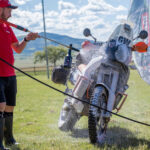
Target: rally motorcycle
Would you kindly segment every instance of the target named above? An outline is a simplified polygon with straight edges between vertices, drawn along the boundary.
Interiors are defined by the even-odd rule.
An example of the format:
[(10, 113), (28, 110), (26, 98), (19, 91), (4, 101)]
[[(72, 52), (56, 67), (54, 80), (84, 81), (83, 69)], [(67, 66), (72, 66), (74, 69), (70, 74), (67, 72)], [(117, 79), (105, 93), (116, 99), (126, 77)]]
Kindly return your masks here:
[[(96, 45), (96, 39), (93, 45), (94, 49), (99, 52), (94, 58), (92, 54), (92, 57), (82, 72), (78, 73), (78, 76), (74, 86), (73, 90), (68, 90), (68, 93), (73, 96), (88, 102), (93, 105), (89, 105), (69, 96), (65, 98), (64, 103), (62, 107), (58, 124), (60, 130), (65, 131), (72, 130), (78, 120), (83, 116), (88, 116), (88, 127), (90, 142), (92, 143), (103, 142), (106, 136), (106, 130), (109, 122), (112, 115), (111, 112), (116, 109), (117, 113), (121, 108), (127, 97), (125, 92), (128, 88), (127, 84), (130, 72), (128, 67), (131, 60), (132, 51), (146, 52), (147, 48), (146, 44), (144, 42), (140, 42), (134, 45), (133, 44), (133, 31), (129, 24), (120, 24), (114, 31), (110, 37), (108, 41), (100, 45)], [(64, 74), (62, 80), (66, 76), (65, 84), (71, 71), (60, 67), (58, 73), (60, 77), (62, 72)], [(142, 30), (135, 39), (139, 38), (143, 39), (147, 38), (147, 32)], [(86, 36), (91, 36), (90, 29), (86, 29), (83, 34)], [(52, 79), (56, 84), (56, 69), (54, 69)], [(99, 107), (92, 106), (94, 105), (98, 106)], [(80, 54), (82, 52), (82, 48), (81, 50)], [(70, 55), (70, 53), (67, 54)]]

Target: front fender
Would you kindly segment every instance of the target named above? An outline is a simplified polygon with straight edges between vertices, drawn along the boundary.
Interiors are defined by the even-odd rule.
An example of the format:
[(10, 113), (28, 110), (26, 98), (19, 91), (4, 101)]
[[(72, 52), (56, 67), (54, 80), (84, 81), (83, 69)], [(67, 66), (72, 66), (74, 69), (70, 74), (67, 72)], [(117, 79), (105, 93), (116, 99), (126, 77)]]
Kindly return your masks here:
[(94, 86), (96, 87), (99, 86), (103, 86), (106, 90), (107, 92), (108, 97), (109, 95), (110, 89), (106, 84), (102, 83), (98, 83)]

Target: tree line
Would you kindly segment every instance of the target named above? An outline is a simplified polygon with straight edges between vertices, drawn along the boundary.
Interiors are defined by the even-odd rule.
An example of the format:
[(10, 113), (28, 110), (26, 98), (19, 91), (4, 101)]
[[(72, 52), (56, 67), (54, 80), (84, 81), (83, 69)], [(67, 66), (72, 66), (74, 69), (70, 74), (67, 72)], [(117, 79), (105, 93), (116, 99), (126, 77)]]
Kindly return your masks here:
[[(61, 46), (49, 46), (47, 47), (47, 51), (48, 59), (49, 63), (52, 63), (55, 68), (57, 61), (62, 59), (66, 56), (67, 52), (67, 49)], [(36, 64), (37, 62), (41, 62), (40, 63), (46, 60), (46, 53), (44, 48), (44, 51), (38, 51), (34, 53), (34, 64)]]

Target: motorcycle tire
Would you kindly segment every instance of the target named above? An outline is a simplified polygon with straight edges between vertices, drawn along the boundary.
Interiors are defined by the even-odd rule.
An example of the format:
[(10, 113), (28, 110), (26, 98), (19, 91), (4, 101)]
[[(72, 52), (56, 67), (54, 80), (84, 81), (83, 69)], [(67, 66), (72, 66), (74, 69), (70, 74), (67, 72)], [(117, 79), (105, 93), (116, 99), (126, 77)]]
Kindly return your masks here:
[[(91, 143), (93, 144), (97, 143), (98, 139), (98, 134), (99, 132), (103, 133), (104, 131), (105, 124), (104, 121), (103, 121), (101, 116), (102, 110), (101, 110), (98, 108), (90, 105), (89, 108), (88, 124), (89, 138)], [(90, 103), (101, 107), (105, 109), (106, 109), (107, 95), (106, 89), (102, 86), (99, 86), (95, 87), (95, 88), (90, 101), (92, 102)], [(105, 105), (102, 104), (106, 103), (105, 104)]]

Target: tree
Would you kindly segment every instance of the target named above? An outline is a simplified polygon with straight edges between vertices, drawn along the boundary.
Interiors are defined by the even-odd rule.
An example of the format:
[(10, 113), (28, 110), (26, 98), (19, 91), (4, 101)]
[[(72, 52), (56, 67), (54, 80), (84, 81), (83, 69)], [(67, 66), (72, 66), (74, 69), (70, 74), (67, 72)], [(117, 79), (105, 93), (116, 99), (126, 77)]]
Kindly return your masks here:
[(34, 53), (34, 64), (36, 64), (38, 62), (42, 62), (44, 60), (44, 56), (45, 57), (43, 52), (39, 51), (38, 51)]
[[(52, 63), (53, 63), (54, 67), (56, 66), (56, 62), (61, 59), (65, 57), (67, 53), (67, 49), (64, 48), (60, 46), (48, 46), (47, 49), (48, 57), (48, 61)], [(36, 53), (35, 51), (34, 58), (34, 63), (41, 62), (42, 62), (46, 60), (46, 56), (45, 51), (41, 52), (42, 51), (37, 51)]]

